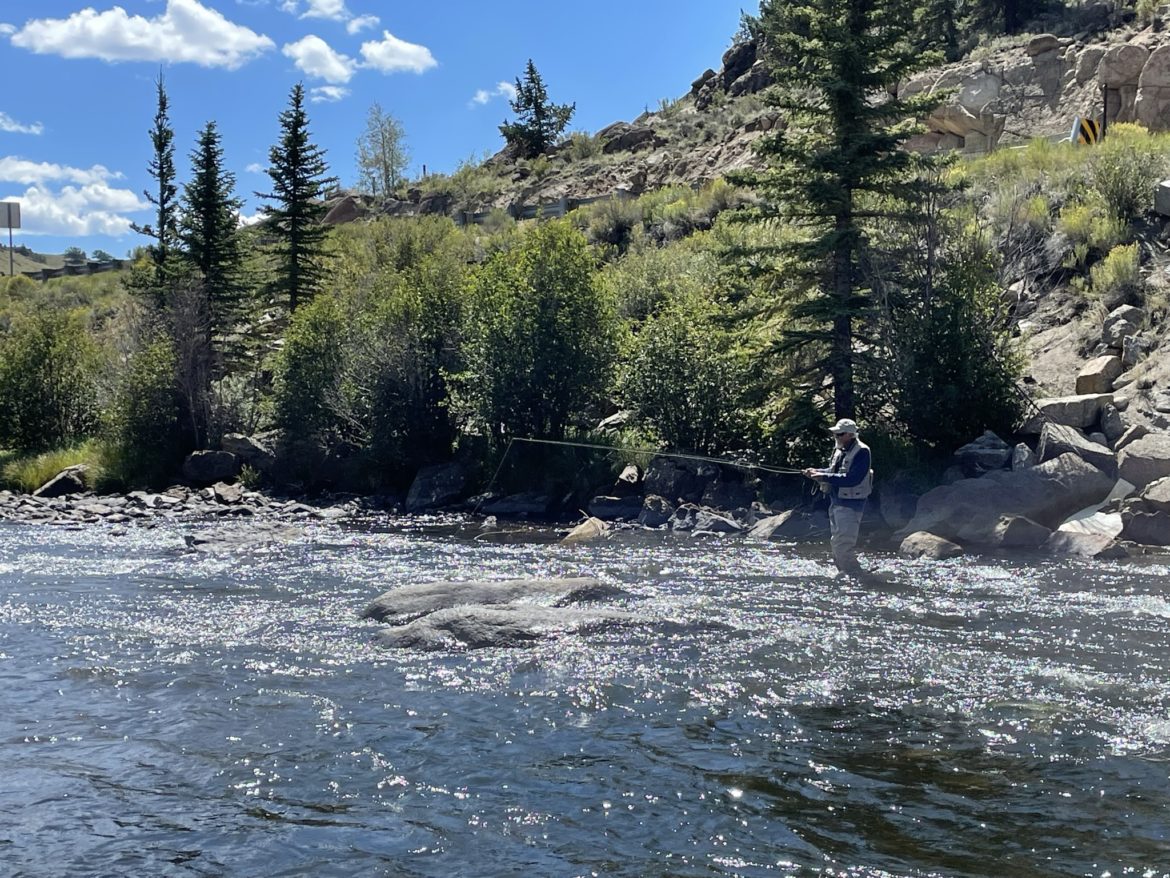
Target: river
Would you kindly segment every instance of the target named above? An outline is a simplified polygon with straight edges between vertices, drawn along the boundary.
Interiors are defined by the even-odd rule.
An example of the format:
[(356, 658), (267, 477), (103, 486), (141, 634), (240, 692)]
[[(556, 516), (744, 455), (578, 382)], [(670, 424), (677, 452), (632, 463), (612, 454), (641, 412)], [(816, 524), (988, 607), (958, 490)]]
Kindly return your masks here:
[[(599, 543), (560, 547), (535, 531), (511, 545), (476, 541), (476, 524), (458, 519), (382, 519), (308, 526), (285, 543), (192, 552), (185, 539), (203, 526), (173, 523), (151, 529), (0, 524), (0, 874), (7, 876), (771, 876), (1170, 876), (1170, 569), (1157, 563), (960, 559), (938, 564), (870, 556), (892, 581), (862, 588), (832, 580), (823, 550), (632, 531)], [(534, 575), (595, 575), (630, 592), (618, 605), (648, 619), (644, 627), (562, 637), (527, 649), (454, 653), (388, 652), (374, 643), (379, 624), (358, 619), (367, 601), (395, 583)]]

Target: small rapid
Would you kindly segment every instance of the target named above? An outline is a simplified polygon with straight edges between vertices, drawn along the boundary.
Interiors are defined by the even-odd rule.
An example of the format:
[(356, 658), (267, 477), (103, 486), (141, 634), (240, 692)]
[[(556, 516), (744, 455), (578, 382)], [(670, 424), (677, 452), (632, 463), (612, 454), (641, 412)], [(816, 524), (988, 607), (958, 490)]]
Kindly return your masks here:
[[(691, 875), (962, 876), (1170, 876), (1170, 572), (1164, 564), (970, 558), (937, 563), (863, 555), (888, 581), (861, 586), (834, 580), (823, 549), (630, 530), (604, 541), (562, 547), (534, 529), (505, 544), (483, 542), (474, 521), (437, 517), (309, 524), (278, 542), (242, 539), (213, 551), (191, 551), (199, 523), (127, 529), (0, 524), (0, 742), (5, 780), (0, 794), (0, 874), (16, 876)], [(646, 620), (639, 627), (561, 636), (524, 649), (426, 653), (378, 647), (380, 624), (359, 619), (367, 602), (393, 585), (444, 579), (502, 579), (526, 576), (593, 576), (624, 589), (617, 606)]]

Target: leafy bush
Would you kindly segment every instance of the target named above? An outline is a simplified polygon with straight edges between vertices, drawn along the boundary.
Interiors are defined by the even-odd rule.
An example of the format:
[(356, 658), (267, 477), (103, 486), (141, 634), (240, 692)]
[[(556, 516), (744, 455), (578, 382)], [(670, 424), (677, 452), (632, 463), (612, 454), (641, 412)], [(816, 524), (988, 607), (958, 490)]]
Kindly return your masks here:
[(1125, 303), (1140, 301), (1143, 284), (1140, 268), (1140, 259), (1139, 246), (1135, 244), (1116, 246), (1099, 262), (1090, 268), (1090, 283), (1093, 294), (1101, 299), (1109, 309)]
[(1152, 204), (1154, 186), (1166, 174), (1166, 139), (1153, 135), (1138, 125), (1119, 123), (1111, 126), (1105, 139), (1094, 150), (1089, 169), (1089, 180), (1102, 198), (1109, 213), (1120, 221), (1129, 222), (1146, 212)]
[(284, 444), (291, 445), (322, 443), (326, 445), (339, 440), (353, 420), (350, 410), (351, 386), (347, 383), (344, 369), (346, 346), (351, 336), (351, 326), (336, 299), (330, 296), (321, 296), (298, 309), (290, 321), (284, 347), (277, 358), (275, 372), (274, 421)]
[(702, 248), (689, 246), (689, 242), (661, 248), (653, 246), (631, 251), (623, 258), (605, 267), (599, 279), (609, 292), (619, 317), (626, 320), (641, 321), (657, 313), (666, 303), (675, 298), (707, 293), (717, 285), (720, 266), (714, 254)]
[(1067, 262), (1070, 267), (1080, 267), (1094, 256), (1106, 253), (1125, 238), (1125, 224), (1103, 210), (1099, 203), (1070, 203), (1061, 210), (1055, 228), (1068, 238), (1073, 250)]
[(79, 320), (62, 312), (40, 309), (14, 319), (10, 333), (0, 344), (0, 445), (23, 451), (39, 450), (72, 444), (90, 434), (97, 424), (96, 379), (99, 352)]
[(531, 228), (514, 248), (491, 256), (470, 284), (464, 346), (466, 369), (458, 381), (459, 408), (470, 422), (493, 437), (522, 436), (561, 438), (573, 420), (586, 411), (606, 387), (613, 355), (614, 320), (611, 306), (594, 281), (593, 259), (584, 238), (565, 221), (553, 221)]
[(567, 151), (569, 158), (573, 161), (583, 161), (601, 154), (602, 150), (601, 140), (596, 136), (583, 131), (576, 131), (571, 133), (568, 140)]
[(621, 401), (668, 446), (712, 454), (742, 447), (748, 432), (750, 403), (744, 398), (752, 386), (750, 361), (721, 322), (720, 308), (697, 293), (677, 297), (656, 316), (649, 319), (631, 339), (626, 352), (620, 380)]
[(168, 478), (187, 451), (180, 426), (180, 401), (176, 381), (177, 359), (172, 343), (167, 337), (160, 335), (151, 340), (131, 356), (118, 387), (113, 405), (106, 416), (105, 431), (109, 452), (105, 469), (107, 478), (127, 485), (143, 482), (154, 485)]

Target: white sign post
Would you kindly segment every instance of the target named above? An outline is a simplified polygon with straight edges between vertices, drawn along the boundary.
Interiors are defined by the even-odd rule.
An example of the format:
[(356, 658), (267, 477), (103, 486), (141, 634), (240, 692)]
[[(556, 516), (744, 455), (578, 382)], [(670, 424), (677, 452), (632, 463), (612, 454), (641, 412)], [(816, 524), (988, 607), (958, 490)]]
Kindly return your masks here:
[(0, 202), (0, 218), (5, 224), (9, 231), (10, 272), (10, 276), (14, 276), (13, 230), (21, 228), (20, 209), (20, 204), (17, 202)]

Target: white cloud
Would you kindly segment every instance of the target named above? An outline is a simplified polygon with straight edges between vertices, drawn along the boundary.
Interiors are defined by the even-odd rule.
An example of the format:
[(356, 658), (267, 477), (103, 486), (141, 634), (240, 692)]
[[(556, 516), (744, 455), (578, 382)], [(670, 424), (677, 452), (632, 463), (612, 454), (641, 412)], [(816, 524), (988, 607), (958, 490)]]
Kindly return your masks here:
[(345, 98), (351, 93), (349, 89), (338, 86), (321, 86), (310, 89), (310, 103), (336, 102)]
[(333, 50), (325, 41), (314, 35), (309, 35), (294, 43), (283, 46), (283, 54), (292, 59), (300, 70), (309, 76), (322, 79), (332, 84), (341, 84), (349, 82), (355, 72), (356, 66), (354, 60)]
[(238, 225), (241, 227), (246, 227), (254, 225), (265, 219), (265, 214), (259, 211), (249, 216), (241, 213), (238, 217)]
[(252, 163), (246, 166), (245, 171), (249, 173), (259, 174), (266, 171), (267, 166), (261, 163), (257, 162), (256, 163)]
[(12, 133), (20, 133), (38, 135), (42, 134), (44, 129), (42, 123), (38, 122), (26, 125), (15, 120), (0, 110), (0, 131)]
[(0, 35), (10, 35), (16, 33), (18, 29), (16, 26), (8, 23), (0, 23)]
[(76, 168), (47, 162), (35, 162), (13, 156), (0, 157), (0, 182), (17, 183), (23, 185), (36, 185), (51, 182), (67, 182), (82, 185), (91, 185), (123, 177), (121, 173), (111, 171), (101, 165), (95, 165), (87, 169)]
[(30, 21), (11, 36), (11, 44), (41, 54), (54, 54), (67, 58), (97, 58), (108, 61), (188, 62), (207, 67), (237, 68), (275, 45), (271, 39), (226, 19), (220, 12), (203, 6), (196, 0), (167, 0), (166, 12), (154, 18), (128, 15), (120, 6), (101, 13), (89, 7), (64, 19), (40, 19)]
[(406, 42), (395, 37), (388, 31), (383, 31), (383, 40), (379, 42), (373, 41), (363, 43), (360, 50), (365, 62), (365, 66), (387, 73), (406, 71), (420, 73), (438, 65), (429, 49), (421, 45)]
[(319, 18), (337, 21), (345, 21), (352, 17), (345, 4), (344, 0), (307, 0), (308, 9), (299, 17), (304, 18)]
[(489, 90), (481, 89), (477, 90), (471, 101), (471, 105), (485, 105), (494, 98), (505, 97), (511, 100), (515, 99), (517, 92), (515, 85), (508, 82), (500, 81), (493, 90)]
[(131, 220), (125, 214), (144, 210), (150, 207), (129, 190), (111, 188), (106, 182), (97, 182), (79, 186), (66, 186), (56, 192), (43, 185), (30, 186), (22, 195), (15, 198), (21, 205), (22, 232), (33, 235), (55, 235), (77, 237), (93, 235), (120, 236), (130, 232)]
[(354, 35), (365, 29), (375, 27), (380, 24), (380, 19), (374, 15), (363, 15), (351, 19), (347, 24), (346, 29), (349, 34)]

